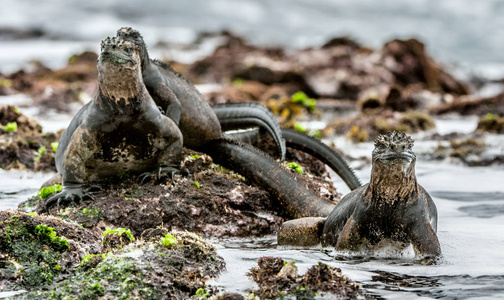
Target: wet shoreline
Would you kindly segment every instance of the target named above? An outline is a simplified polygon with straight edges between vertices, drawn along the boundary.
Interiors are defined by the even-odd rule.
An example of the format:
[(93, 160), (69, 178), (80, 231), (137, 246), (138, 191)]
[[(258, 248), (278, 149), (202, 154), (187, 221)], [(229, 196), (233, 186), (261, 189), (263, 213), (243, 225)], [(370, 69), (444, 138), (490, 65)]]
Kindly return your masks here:
[[(467, 92), (463, 86), (475, 83), (460, 82), (432, 61), (428, 53), (418, 51), (420, 41), (392, 41), (381, 49), (368, 49), (345, 39), (329, 42), (324, 49), (304, 49), (295, 53), (276, 48), (251, 46), (241, 37), (223, 33), (225, 43), (208, 56), (193, 63), (170, 62), (193, 82), (215, 84), (221, 87), (205, 94), (209, 102), (235, 101), (258, 101), (268, 106), (277, 116), (282, 124), (322, 136), (326, 142), (334, 143), (358, 169), (364, 183), (368, 177), (373, 137), (382, 130), (405, 128), (415, 137), (421, 158), (417, 164), (418, 181), (432, 194), (440, 212), (439, 237), (446, 259), (438, 266), (419, 266), (407, 261), (386, 258), (340, 261), (331, 254), (314, 250), (289, 250), (275, 249), (275, 242), (270, 240), (256, 246), (249, 240), (234, 242), (219, 242), (224, 259), (231, 263), (227, 272), (214, 284), (226, 286), (225, 281), (234, 276), (244, 276), (253, 261), (264, 255), (281, 257), (285, 260), (297, 260), (301, 266), (300, 274), (320, 260), (343, 269), (343, 274), (364, 283), (364, 288), (386, 298), (402, 297), (397, 295), (437, 297), (494, 296), (504, 293), (498, 285), (502, 280), (502, 224), (504, 200), (499, 196), (503, 193), (499, 178), (502, 173), (503, 142), (501, 132), (485, 133), (474, 131), (481, 120), (498, 120), (502, 100), (500, 96), (487, 98), (466, 96)], [(51, 118), (47, 111), (68, 115), (92, 96), (95, 80), (92, 66), (97, 58), (88, 52), (69, 58), (69, 64), (60, 69), (52, 69), (40, 64), (31, 72), (3, 76), (3, 92), (8, 95), (29, 95), (35, 102), (22, 105), (28, 112), (38, 107), (35, 118)], [(312, 99), (323, 99), (335, 102), (346, 100), (350, 102), (355, 115), (339, 123), (330, 123), (314, 130), (308, 126), (322, 114), (311, 108)], [(431, 107), (449, 106), (454, 103), (469, 103), (479, 109), (469, 111), (470, 118), (439, 116), (432, 118)], [(2, 172), (0, 176), (10, 179), (20, 173), (21, 179), (12, 179), (12, 185), (24, 186), (19, 190), (7, 191), (0, 195), (2, 199), (13, 193), (32, 194), (33, 190), (24, 188), (26, 184), (35, 185), (40, 179), (38, 172), (29, 182), (24, 179), (26, 173)], [(211, 178), (204, 184), (226, 187), (226, 175), (204, 171), (209, 166), (204, 162), (196, 167)], [(240, 280), (236, 286), (231, 285), (228, 290), (243, 293), (254, 288), (250, 280)], [(135, 199), (137, 191), (129, 190), (125, 194), (118, 190), (117, 202), (123, 197)], [(195, 188), (191, 182), (181, 180), (179, 193)], [(420, 110), (427, 116), (404, 117), (408, 110)], [(335, 78), (327, 74), (344, 70), (347, 77)], [(232, 57), (233, 62), (223, 69), (219, 69), (220, 63)], [(291, 66), (306, 57), (300, 71)], [(316, 84), (321, 81), (333, 84), (329, 90)], [(488, 112), (487, 102), (496, 103), (496, 111)], [(33, 155), (33, 160), (39, 151), (38, 145), (26, 156)], [(197, 217), (201, 213), (196, 207), (189, 212)], [(242, 179), (231, 176), (236, 182), (228, 185), (241, 184)], [(5, 137), (14, 137), (16, 133), (2, 132)], [(368, 80), (355, 82), (363, 73)], [(271, 227), (257, 235), (271, 234)], [(372, 68), (357, 69), (371, 62)], [(451, 109), (456, 113), (461, 109), (455, 104)], [(49, 148), (42, 157), (51, 158)], [(313, 62), (316, 57), (322, 57), (322, 63)], [(472, 289), (469, 285), (481, 285), (481, 289)], [(460, 285), (468, 285), (468, 289), (458, 290)], [(468, 142), (461, 146), (453, 140)], [(154, 198), (152, 208), (161, 200)], [(301, 90), (305, 95), (293, 97)], [(374, 77), (384, 80), (376, 84)], [(276, 224), (280, 219), (268, 219)], [(474, 198), (473, 202), (467, 203), (467, 198)], [(327, 68), (326, 61), (334, 63)], [(486, 167), (468, 167), (472, 164)], [(424, 74), (437, 75), (425, 78)], [(486, 196), (496, 194), (495, 199)]]

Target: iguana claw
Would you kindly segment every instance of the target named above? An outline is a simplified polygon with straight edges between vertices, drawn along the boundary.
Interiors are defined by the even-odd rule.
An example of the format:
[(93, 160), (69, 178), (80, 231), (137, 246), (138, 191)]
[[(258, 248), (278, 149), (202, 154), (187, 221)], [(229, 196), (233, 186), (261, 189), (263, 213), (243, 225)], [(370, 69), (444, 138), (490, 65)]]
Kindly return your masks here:
[(81, 186), (77, 187), (71, 187), (65, 186), (62, 191), (52, 196), (46, 201), (45, 206), (45, 211), (49, 211), (47, 210), (56, 203), (57, 207), (57, 210), (59, 210), (61, 204), (73, 202), (73, 203), (78, 204), (84, 200), (89, 200), (94, 201), (94, 199), (89, 193), (93, 191), (96, 191), (96, 187), (92, 187), (88, 189), (83, 189)]
[(158, 172), (146, 172), (140, 175), (138, 179), (138, 183), (140, 184), (144, 184), (150, 180), (151, 180), (153, 175), (154, 175), (157, 182), (161, 181), (162, 175), (167, 174), (170, 178), (173, 185), (174, 183), (174, 176), (178, 174), (183, 176), (186, 177), (190, 174), (188, 169), (187, 168), (181, 169), (183, 170), (173, 167), (161, 167), (156, 171)]

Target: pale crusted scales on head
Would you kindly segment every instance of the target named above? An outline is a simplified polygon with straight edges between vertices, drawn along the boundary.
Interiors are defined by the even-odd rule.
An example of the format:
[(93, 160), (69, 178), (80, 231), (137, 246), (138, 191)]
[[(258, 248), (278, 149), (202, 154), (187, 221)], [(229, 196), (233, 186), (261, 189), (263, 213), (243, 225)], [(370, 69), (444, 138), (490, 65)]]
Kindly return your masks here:
[(393, 131), (394, 132), (389, 132), (386, 134), (381, 135), (374, 141), (375, 148), (379, 148), (381, 147), (386, 148), (390, 148), (393, 146), (405, 146), (405, 149), (411, 150), (414, 144), (414, 140), (403, 132)]
[(126, 40), (120, 38), (114, 37), (107, 37), (106, 39), (102, 40), (101, 45), (101, 51), (103, 52), (104, 49), (108, 47), (117, 47), (121, 48), (127, 46), (131, 47), (135, 47), (135, 44)]
[(117, 31), (117, 36), (123, 38), (126, 36), (129, 36), (135, 38), (141, 37), (141, 35), (139, 31), (134, 29), (130, 27), (123, 27), (118, 30)]
[(134, 29), (130, 27), (121, 27), (118, 31), (118, 32), (129, 33), (133, 31), (134, 31)]

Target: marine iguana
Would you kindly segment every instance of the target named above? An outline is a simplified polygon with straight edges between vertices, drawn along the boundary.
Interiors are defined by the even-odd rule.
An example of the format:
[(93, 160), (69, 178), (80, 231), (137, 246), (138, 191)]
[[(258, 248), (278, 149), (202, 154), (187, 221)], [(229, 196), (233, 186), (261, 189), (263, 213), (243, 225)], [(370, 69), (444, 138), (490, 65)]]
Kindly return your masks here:
[[(164, 110), (166, 115), (174, 120), (179, 127), (184, 137), (184, 146), (193, 149), (198, 149), (206, 142), (223, 137), (221, 126), (217, 117), (207, 102), (194, 86), (194, 85), (168, 65), (156, 60), (150, 59), (145, 42), (139, 32), (129, 27), (122, 27), (117, 32), (117, 37), (121, 38), (134, 43), (140, 48), (140, 52), (142, 64), (142, 74), (145, 85), (156, 103)], [(275, 124), (269, 124), (269, 119), (263, 124), (270, 131), (279, 147), (280, 156), (283, 161), (285, 152), (285, 145), (280, 133), (277, 129), (275, 132)], [(249, 120), (245, 118), (235, 118), (233, 124), (234, 128), (238, 129), (248, 125)], [(232, 126), (228, 122), (227, 127)]]
[[(295, 149), (302, 151), (311, 155), (318, 159), (327, 165), (340, 176), (350, 189), (353, 190), (361, 186), (360, 180), (357, 177), (354, 172), (341, 155), (319, 140), (298, 131), (277, 126), (271, 130), (278, 130), (285, 140), (286, 146)], [(226, 124), (234, 122), (235, 118), (245, 118), (251, 125), (257, 125), (261, 129), (267, 126), (261, 124), (270, 124), (277, 123), (275, 118), (269, 110), (261, 104), (255, 103), (225, 103), (211, 106), (214, 110), (224, 130), (227, 130)], [(256, 144), (262, 137), (262, 130), (250, 130), (248, 131), (234, 132), (228, 135), (236, 140), (252, 144)], [(268, 122), (264, 119), (269, 119), (274, 120)]]
[[(202, 96), (188, 80), (165, 64), (149, 58), (145, 43), (139, 32), (131, 28), (123, 27), (116, 32), (118, 37), (134, 43), (140, 47), (142, 66), (142, 73), (146, 86), (156, 102), (162, 109), (166, 109), (167, 115), (177, 115), (176, 111), (180, 111), (180, 121), (179, 125), (184, 139), (184, 146), (209, 154), (217, 163), (246, 175), (273, 193), (293, 217), (314, 216), (327, 216), (334, 204), (328, 202), (313, 193), (301, 184), (287, 171), (283, 169), (272, 159), (256, 149), (230, 140), (225, 137), (215, 114)], [(243, 120), (244, 123), (250, 122), (250, 118), (235, 118), (235, 121)], [(174, 92), (167, 96), (163, 96), (166, 89), (170, 89)], [(284, 140), (275, 134), (275, 138), (278, 144)], [(233, 118), (233, 114), (241, 113), (238, 111), (228, 113), (228, 117)], [(285, 150), (282, 150), (282, 161)], [(270, 126), (275, 129), (275, 124)], [(236, 128), (240, 128), (239, 123)]]
[(156, 102), (165, 112), (168, 117), (179, 116), (180, 120), (174, 117), (174, 120), (179, 126), (184, 137), (184, 146), (197, 150), (207, 141), (223, 136), (221, 131), (239, 129), (250, 126), (258, 126), (264, 129), (272, 136), (279, 148), (280, 158), (283, 162), (285, 155), (285, 142), (281, 134), (289, 135), (289, 145), (296, 149), (302, 150), (316, 157), (331, 167), (345, 182), (352, 189), (359, 187), (361, 183), (340, 155), (315, 139), (311, 140), (301, 134), (286, 130), (281, 130), (279, 125), (274, 116), (262, 105), (253, 103), (222, 104), (212, 106), (213, 112), (208, 104), (192, 84), (180, 74), (173, 70), (170, 66), (159, 61), (150, 59), (145, 42), (139, 32), (129, 27), (122, 27), (117, 32), (117, 36), (132, 42), (140, 47), (142, 60), (142, 73), (146, 86)]
[(92, 198), (83, 187), (87, 183), (107, 180), (125, 172), (144, 174), (164, 172), (171, 173), (176, 172), (182, 158), (183, 137), (174, 121), (161, 113), (144, 85), (141, 74), (140, 48), (133, 43), (115, 38), (106, 38), (101, 45), (101, 52), (98, 62), (98, 91), (94, 99), (81, 108), (62, 135), (56, 154), (56, 167), (63, 179), (63, 191), (51, 197), (46, 203), (46, 208), (56, 203), (72, 201), (80, 201), (84, 198)]
[(278, 233), (278, 245), (314, 246), (320, 243), (324, 246), (334, 246), (336, 250), (348, 250), (352, 251), (375, 250), (389, 246), (399, 249), (404, 249), (412, 243), (416, 255), (420, 257), (439, 257), (441, 253), (440, 245), (436, 235), (437, 223), (437, 208), (425, 189), (417, 183), (415, 172), (416, 157), (412, 149), (413, 145), (413, 139), (402, 132), (392, 132), (379, 136), (375, 141), (375, 147), (372, 154), (372, 167), (370, 183), (362, 186), (345, 196), (336, 206), (327, 218), (304, 218), (285, 222), (281, 227)]

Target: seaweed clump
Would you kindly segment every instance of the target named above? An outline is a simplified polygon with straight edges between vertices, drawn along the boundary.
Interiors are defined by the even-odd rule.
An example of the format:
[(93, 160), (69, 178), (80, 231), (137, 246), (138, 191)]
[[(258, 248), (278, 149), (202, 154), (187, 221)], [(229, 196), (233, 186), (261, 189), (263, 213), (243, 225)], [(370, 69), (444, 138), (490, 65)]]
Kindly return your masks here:
[(340, 269), (321, 263), (310, 268), (305, 274), (301, 276), (297, 274), (297, 268), (294, 261), (289, 262), (285, 261), (280, 258), (270, 257), (261, 257), (258, 261), (258, 266), (251, 269), (247, 275), (253, 279), (259, 287), (259, 290), (253, 291), (254, 295), (258, 295), (259, 297), (272, 299), (281, 298), (288, 295), (303, 299), (313, 299), (318, 293), (322, 294), (329, 293), (335, 296), (349, 298), (356, 298), (362, 295), (363, 291), (361, 285), (351, 280), (342, 274)]
[(489, 132), (493, 133), (502, 134), (504, 133), (504, 117), (489, 113), (479, 119), (477, 126), (477, 130)]
[(411, 134), (430, 130), (435, 128), (435, 123), (432, 117), (427, 113), (417, 111), (395, 112), (388, 110), (367, 110), (355, 117), (344, 120), (339, 120), (328, 125), (326, 130), (330, 130), (334, 129), (335, 133), (345, 134), (347, 138), (355, 142), (365, 142), (375, 140), (379, 135), (392, 131), (402, 131)]
[(108, 226), (102, 234), (102, 243), (105, 249), (109, 249), (111, 250), (117, 248), (121, 248), (130, 243), (134, 241), (134, 238), (132, 234), (130, 229), (122, 228), (118, 228), (112, 229)]
[(51, 133), (42, 133), (42, 126), (36, 121), (22, 114), (15, 106), (0, 106), (0, 168), (7, 169), (35, 170), (36, 171), (55, 171), (54, 157), (57, 146), (58, 135)]

